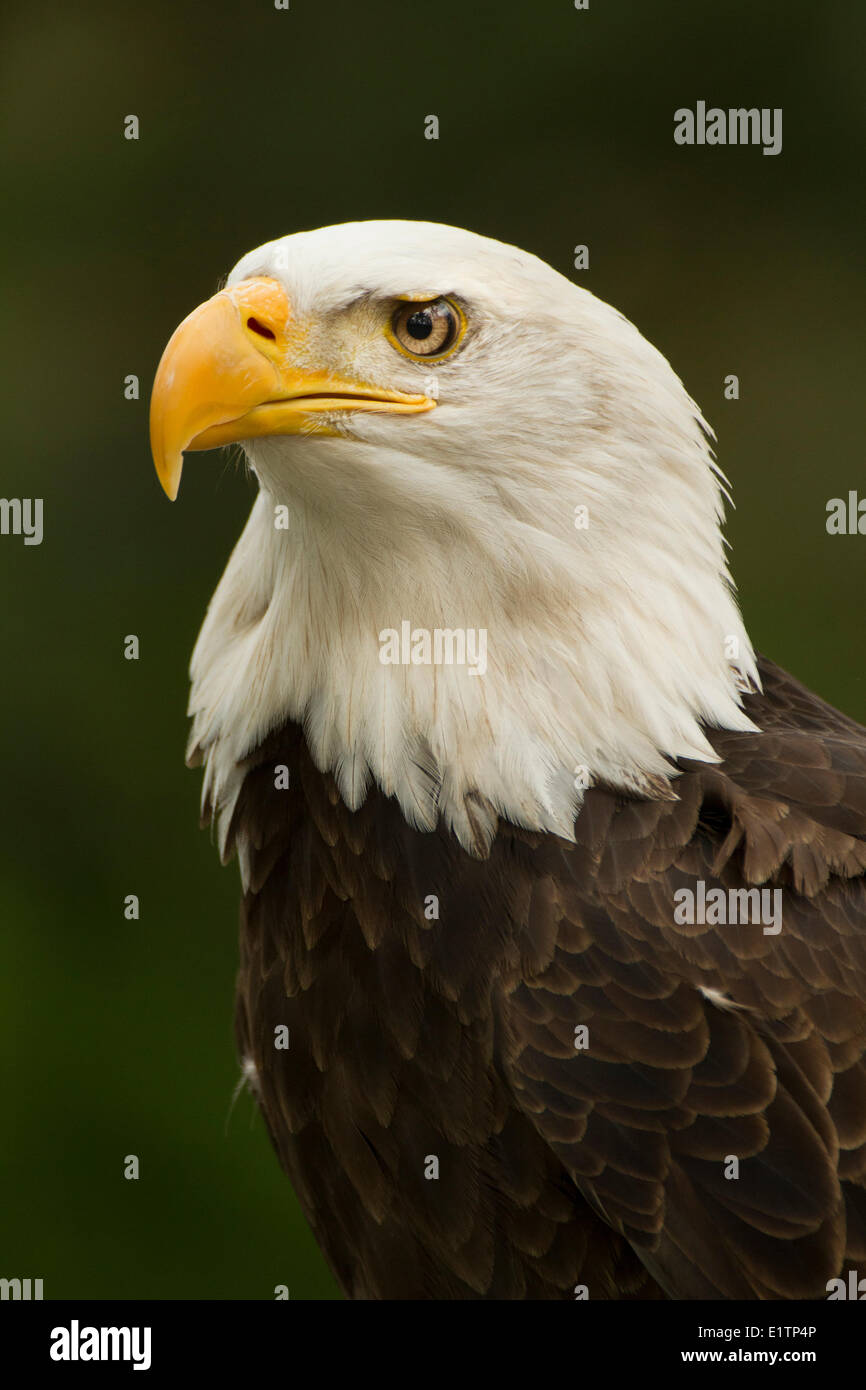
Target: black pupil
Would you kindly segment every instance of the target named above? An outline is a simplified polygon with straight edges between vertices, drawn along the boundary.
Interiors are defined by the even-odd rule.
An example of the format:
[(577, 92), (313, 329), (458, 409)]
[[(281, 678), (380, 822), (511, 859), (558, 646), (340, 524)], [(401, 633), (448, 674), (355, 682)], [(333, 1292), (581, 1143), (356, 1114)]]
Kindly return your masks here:
[(408, 333), (415, 339), (427, 339), (433, 330), (433, 314), (427, 309), (415, 311), (408, 319), (406, 325)]

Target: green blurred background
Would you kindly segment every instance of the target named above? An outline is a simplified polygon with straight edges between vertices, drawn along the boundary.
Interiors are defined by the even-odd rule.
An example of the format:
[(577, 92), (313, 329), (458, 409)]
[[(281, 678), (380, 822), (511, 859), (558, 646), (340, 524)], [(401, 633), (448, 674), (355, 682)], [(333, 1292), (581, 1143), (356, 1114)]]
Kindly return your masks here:
[[(338, 1296), (246, 1094), (226, 1121), (237, 1074), (232, 1032), (238, 881), (197, 826), (200, 774), (184, 770), (186, 663), (207, 602), (251, 503), (252, 489), (226, 453), (191, 460), (178, 504), (168, 505), (151, 470), (146, 403), (155, 366), (170, 332), (247, 249), (290, 231), (356, 218), (405, 217), (449, 221), (527, 247), (620, 308), (669, 358), (719, 433), (719, 454), (739, 504), (727, 526), (745, 614), (756, 643), (843, 709), (865, 721), (863, 585), (866, 539), (826, 535), (826, 500), (866, 486), (862, 434), (866, 341), (864, 337), (863, 212), (866, 10), (851, 4), (591, 0), (589, 12), (575, 12), (572, 0), (366, 4), (296, 0), (282, 13), (269, 0), (23, 6), (3, 23), (0, 134), (4, 416), (3, 495), (45, 498), (45, 542), (38, 548), (0, 537), (3, 604), (0, 1063), (2, 1070), (0, 1276), (43, 1277), (46, 1297), (269, 1298), (284, 1283), (294, 1299)], [(696, 103), (784, 108), (784, 152), (772, 159), (756, 148), (678, 148), (672, 140), (674, 108)], [(590, 245), (590, 272), (572, 270), (573, 246)], [(142, 400), (124, 401), (123, 376), (140, 375)], [(140, 894), (141, 921), (124, 921), (125, 894)], [(141, 660), (123, 660), (125, 634), (140, 635)], [(740, 375), (741, 400), (723, 400), (723, 377)], [(123, 1157), (140, 1156), (141, 1180), (123, 1180)], [(140, 141), (123, 139), (123, 116), (140, 116)], [(439, 143), (422, 138), (427, 113), (440, 116)]]

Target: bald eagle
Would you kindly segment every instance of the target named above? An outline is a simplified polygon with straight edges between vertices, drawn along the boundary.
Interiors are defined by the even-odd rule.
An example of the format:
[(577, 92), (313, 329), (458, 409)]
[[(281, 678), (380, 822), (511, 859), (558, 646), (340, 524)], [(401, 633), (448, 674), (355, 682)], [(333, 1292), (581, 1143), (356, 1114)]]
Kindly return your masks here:
[(157, 473), (169, 498), (177, 495), (183, 453), (239, 442), (259, 486), (253, 509), (210, 604), (192, 659), (190, 762), (204, 764), (203, 815), (215, 824), (223, 861), (237, 855), (243, 887), (236, 1017), (240, 1054), (275, 1147), (324, 1254), (347, 1297), (374, 1299), (789, 1299), (826, 1297), (827, 1283), (866, 1261), (866, 731), (753, 651), (734, 596), (721, 531), (726, 490), (707, 424), (664, 357), (621, 315), (525, 251), (445, 225), (385, 220), (288, 235), (242, 257), (221, 291), (186, 318), (169, 341), (154, 381), (150, 428)]

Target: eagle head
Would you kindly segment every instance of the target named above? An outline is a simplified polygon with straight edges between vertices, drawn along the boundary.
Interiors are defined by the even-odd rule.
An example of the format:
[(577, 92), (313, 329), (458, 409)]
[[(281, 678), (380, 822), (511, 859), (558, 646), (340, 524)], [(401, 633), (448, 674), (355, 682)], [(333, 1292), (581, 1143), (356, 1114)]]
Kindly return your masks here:
[[(232, 809), (244, 757), (282, 722), (300, 722), (316, 765), (332, 774), (349, 807), (360, 806), (372, 778), (424, 830), (444, 819), (471, 853), (484, 854), (500, 817), (570, 837), (584, 786), (600, 779), (636, 792), (670, 786), (678, 757), (715, 759), (701, 725), (749, 729), (740, 696), (757, 682), (754, 656), (733, 595), (720, 528), (724, 490), (700, 413), (669, 364), (622, 315), (527, 252), (463, 230), (431, 223), (374, 220), (303, 232), (268, 243), (239, 260), (222, 290), (186, 318), (168, 343), (154, 382), (150, 433), (158, 477), (170, 498), (177, 496), (184, 453), (240, 443), (260, 488), (252, 513), (209, 609), (192, 661), (192, 755), (206, 763), (205, 798), (219, 816)], [(424, 658), (423, 633), (484, 633), (485, 667)], [(384, 634), (401, 634), (401, 659), (383, 660)]]

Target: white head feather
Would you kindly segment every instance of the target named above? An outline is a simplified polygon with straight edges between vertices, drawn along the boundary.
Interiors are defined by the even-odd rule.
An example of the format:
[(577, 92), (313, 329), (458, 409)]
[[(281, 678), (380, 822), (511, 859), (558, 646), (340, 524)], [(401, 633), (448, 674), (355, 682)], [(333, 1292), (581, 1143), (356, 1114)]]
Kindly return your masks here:
[[(421, 415), (341, 413), (338, 437), (273, 437), (244, 445), (261, 490), (207, 614), (192, 660), (192, 745), (206, 760), (205, 794), (219, 813), (223, 838), (242, 778), (238, 762), (285, 720), (301, 721), (317, 767), (333, 773), (348, 806), (360, 806), (371, 780), (398, 799), (407, 820), (426, 830), (442, 819), (470, 851), (484, 852), (499, 817), (571, 838), (585, 768), (590, 778), (653, 794), (665, 791), (675, 758), (716, 759), (700, 725), (752, 730), (740, 694), (758, 682), (753, 653), (732, 592), (720, 529), (723, 491), (699, 411), (664, 358), (620, 314), (524, 251), (445, 225), (393, 221), (348, 224), (285, 237), (243, 257), (228, 284), (256, 275), (279, 278), (307, 332), (309, 361), (387, 388), (423, 393), (435, 373), (439, 405)], [(461, 302), (470, 325), (459, 351), (436, 366), (401, 356), (381, 331), (381, 317), (395, 296), (442, 294)], [(483, 677), (455, 665), (382, 665), (378, 634), (406, 620), (415, 628), (487, 629), (488, 665)], [(289, 530), (275, 529), (274, 507), (289, 506)], [(575, 507), (588, 507), (588, 528), (575, 529)]]

